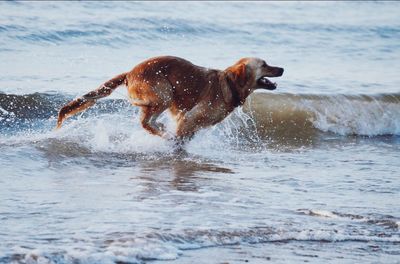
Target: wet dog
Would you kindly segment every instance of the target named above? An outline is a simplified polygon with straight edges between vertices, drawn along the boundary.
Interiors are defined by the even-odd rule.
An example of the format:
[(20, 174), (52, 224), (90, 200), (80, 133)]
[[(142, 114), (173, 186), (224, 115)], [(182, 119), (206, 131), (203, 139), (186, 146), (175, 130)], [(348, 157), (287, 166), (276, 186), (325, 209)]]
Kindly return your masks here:
[[(226, 117), (237, 107), (243, 104), (248, 96), (256, 89), (263, 89), (272, 90), (276, 89), (276, 84), (271, 82), (267, 77), (278, 77), (283, 74), (284, 68), (269, 66), (264, 60), (257, 58), (243, 58), (225, 70), (210, 69), (194, 65), (190, 62), (181, 58), (169, 56), (162, 56), (149, 59), (135, 66), (131, 71), (121, 74), (102, 84), (99, 88), (76, 99), (61, 108), (58, 115), (57, 128), (60, 128), (65, 119), (94, 105), (96, 100), (108, 96), (119, 86), (123, 84), (127, 86), (129, 96), (132, 104), (141, 108), (141, 123), (144, 129), (153, 134), (169, 139), (173, 138), (179, 142), (183, 142), (193, 136), (199, 129), (214, 125), (222, 121)], [(168, 108), (177, 121), (177, 130), (174, 138), (165, 131), (163, 124), (157, 122), (157, 118)]]

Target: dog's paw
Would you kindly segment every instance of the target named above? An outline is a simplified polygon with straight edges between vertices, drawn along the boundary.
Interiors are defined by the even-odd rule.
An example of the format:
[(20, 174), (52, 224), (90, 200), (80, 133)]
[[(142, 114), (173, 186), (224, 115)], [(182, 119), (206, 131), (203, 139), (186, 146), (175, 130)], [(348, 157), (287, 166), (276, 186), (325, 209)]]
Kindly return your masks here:
[(164, 124), (159, 122), (155, 122), (154, 125), (158, 128), (156, 129), (160, 129), (159, 130), (164, 132), (166, 129)]
[(171, 141), (175, 140), (175, 136), (171, 133), (167, 131), (163, 133), (161, 137), (169, 141)]

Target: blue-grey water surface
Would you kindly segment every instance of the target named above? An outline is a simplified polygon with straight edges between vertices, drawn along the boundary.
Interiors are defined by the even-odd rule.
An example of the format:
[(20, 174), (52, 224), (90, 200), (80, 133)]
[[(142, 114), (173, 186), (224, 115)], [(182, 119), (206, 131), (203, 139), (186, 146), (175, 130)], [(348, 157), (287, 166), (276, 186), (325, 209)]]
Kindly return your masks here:
[[(300, 263), (400, 263), (400, 3), (395, 2), (11, 2), (0, 2), (0, 263)], [(176, 55), (206, 67), (224, 69), (243, 56), (263, 57), (269, 64), (285, 67), (285, 75), (276, 79), (278, 90), (271, 92), (257, 92), (239, 109), (217, 126), (200, 131), (181, 153), (174, 153), (172, 143), (146, 133), (140, 126), (138, 110), (129, 104), (123, 87), (85, 113), (69, 120), (61, 130), (53, 131), (58, 109), (71, 99), (93, 89), (116, 74), (127, 71), (142, 60), (159, 55)], [(174, 124), (168, 114), (161, 117), (171, 132)]]

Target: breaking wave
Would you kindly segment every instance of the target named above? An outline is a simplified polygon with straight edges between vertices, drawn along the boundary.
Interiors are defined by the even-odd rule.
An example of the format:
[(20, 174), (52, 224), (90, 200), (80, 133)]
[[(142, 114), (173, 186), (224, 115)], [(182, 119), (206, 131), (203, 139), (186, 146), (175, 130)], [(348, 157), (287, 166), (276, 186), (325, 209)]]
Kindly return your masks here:
[[(311, 135), (320, 132), (326, 132), (344, 135), (376, 136), (383, 135), (400, 135), (400, 94), (360, 95), (327, 95), (254, 93), (247, 101), (242, 110), (237, 110), (225, 124), (234, 123), (233, 128), (254, 126), (252, 128), (257, 135), (263, 137), (274, 137), (293, 138)], [(35, 122), (42, 120), (54, 120), (60, 107), (73, 98), (65, 95), (39, 93), (24, 95), (17, 95), (0, 93), (0, 120), (1, 130), (31, 127), (35, 127)], [(131, 106), (127, 100), (121, 99), (101, 100), (83, 116), (89, 115), (121, 112), (130, 115), (138, 110)], [(243, 120), (237, 124), (237, 120)]]
[(305, 134), (315, 133), (316, 131), (327, 132), (343, 135), (378, 136), (381, 135), (400, 135), (400, 94), (360, 95), (323, 95), (301, 94), (254, 94), (247, 102), (243, 110), (252, 114), (257, 125), (259, 133), (266, 135), (274, 134), (279, 136), (294, 137), (298, 137)]

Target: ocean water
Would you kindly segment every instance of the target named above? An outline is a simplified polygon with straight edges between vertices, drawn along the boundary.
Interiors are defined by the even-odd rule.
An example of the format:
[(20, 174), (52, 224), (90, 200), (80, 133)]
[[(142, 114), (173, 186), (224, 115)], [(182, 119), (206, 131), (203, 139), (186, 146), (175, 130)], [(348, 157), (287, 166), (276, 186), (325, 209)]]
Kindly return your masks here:
[[(396, 2), (10, 2), (0, 2), (0, 263), (313, 263), (400, 263), (400, 3)], [(91, 90), (118, 73), (125, 72), (144, 59), (160, 55), (176, 55), (202, 66), (224, 69), (242, 57), (252, 56), (263, 58), (270, 64), (285, 68), (284, 76), (275, 79), (279, 88), (272, 92), (256, 92), (239, 108), (220, 124), (201, 131), (186, 145), (183, 153), (175, 153), (171, 143), (147, 133), (139, 126), (139, 110), (128, 104), (126, 89), (122, 87), (84, 113), (68, 120), (60, 131), (53, 130), (59, 108), (73, 98)], [(160, 117), (171, 132), (175, 128), (170, 115)]]

